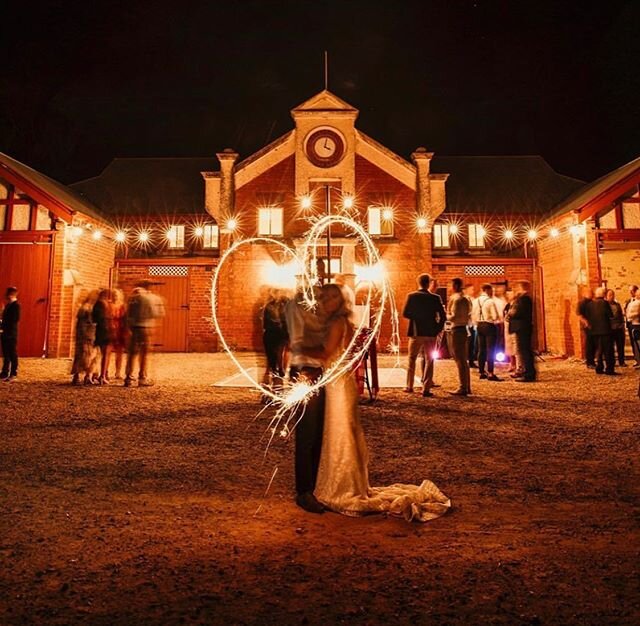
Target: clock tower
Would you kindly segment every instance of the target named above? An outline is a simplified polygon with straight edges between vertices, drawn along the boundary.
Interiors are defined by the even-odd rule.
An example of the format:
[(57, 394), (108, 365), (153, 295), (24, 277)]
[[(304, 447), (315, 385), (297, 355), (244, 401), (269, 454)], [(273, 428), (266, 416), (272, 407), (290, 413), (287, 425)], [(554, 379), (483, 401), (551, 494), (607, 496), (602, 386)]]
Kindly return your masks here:
[(291, 111), (295, 124), (295, 194), (299, 197), (308, 193), (312, 182), (328, 182), (340, 187), (344, 195), (353, 195), (355, 191), (355, 147), (356, 141), (354, 124), (358, 114), (357, 110), (327, 90), (324, 90)]

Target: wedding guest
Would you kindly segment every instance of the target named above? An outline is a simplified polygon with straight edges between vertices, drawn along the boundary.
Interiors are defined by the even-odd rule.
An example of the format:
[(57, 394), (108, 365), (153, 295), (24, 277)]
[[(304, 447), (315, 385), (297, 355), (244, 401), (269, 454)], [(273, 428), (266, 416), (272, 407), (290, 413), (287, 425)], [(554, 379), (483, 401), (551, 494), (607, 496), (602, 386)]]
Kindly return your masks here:
[(582, 342), (584, 349), (586, 364), (588, 368), (595, 368), (595, 363), (594, 357), (595, 355), (595, 347), (593, 337), (590, 331), (590, 322), (588, 318), (590, 304), (593, 300), (593, 291), (590, 287), (583, 288), (583, 297), (579, 302), (577, 308), (577, 314), (580, 321), (582, 336)]
[(99, 292), (95, 290), (89, 293), (84, 289), (80, 294), (78, 300), (79, 304), (76, 316), (75, 333), (75, 351), (71, 370), (72, 378), (72, 384), (77, 385), (82, 384), (80, 378), (84, 374), (84, 385), (90, 385), (98, 383), (94, 378), (97, 355), (95, 346), (96, 330), (96, 325), (93, 321), (92, 316), (93, 309), (98, 297)]
[(100, 374), (98, 380), (99, 385), (105, 385), (109, 383), (108, 374), (108, 369), (111, 350), (113, 325), (112, 327), (111, 292), (107, 289), (102, 289), (99, 293), (98, 298), (92, 310), (92, 320), (95, 325), (95, 339), (94, 344), (98, 349), (100, 356)]
[[(469, 365), (472, 369), (477, 367), (475, 362), (477, 357), (477, 329), (476, 322), (473, 318), (473, 308), (472, 310), (472, 314), (469, 326), (468, 346), (469, 360)], [(475, 302), (475, 286), (472, 284), (467, 284), (464, 289), (464, 295), (468, 297), (473, 306)]]
[(625, 301), (624, 308), (624, 313), (627, 330), (634, 357), (636, 363), (635, 367), (640, 367), (640, 350), (638, 350), (637, 342), (634, 339), (632, 329), (632, 324), (627, 314), (628, 308), (629, 306), (635, 299), (639, 289), (637, 285), (631, 285), (629, 288), (629, 298)]
[(419, 356), (423, 364), (422, 373), (422, 396), (427, 397), (433, 396), (431, 389), (434, 385), (433, 377), (434, 369), (434, 351), (437, 346), (437, 338), (444, 326), (446, 314), (440, 297), (430, 292), (429, 287), (432, 278), (427, 274), (421, 274), (418, 278), (419, 289), (408, 295), (403, 311), (403, 317), (409, 320), (408, 332), (409, 340), (407, 377), (405, 391), (412, 392), (415, 378), (416, 361)]
[(636, 357), (636, 365), (633, 367), (640, 368), (640, 289), (636, 288), (633, 299), (629, 301), (626, 311), (626, 319), (629, 327), (632, 343)]
[(494, 293), (493, 297), (500, 321), (496, 326), (497, 330), (496, 353), (501, 351), (506, 353), (505, 337), (504, 318), (505, 313), (504, 311), (507, 304), (506, 290), (504, 285), (496, 285), (494, 288)]
[(148, 359), (151, 339), (156, 320), (164, 316), (164, 306), (160, 297), (151, 292), (152, 282), (145, 280), (138, 283), (134, 289), (128, 301), (127, 308), (127, 322), (130, 332), (124, 387), (130, 387), (134, 379), (133, 374), (136, 359), (139, 359), (138, 372), (138, 386), (149, 386), (153, 384), (148, 375)]
[(509, 322), (510, 332), (515, 334), (518, 353), (522, 361), (523, 370), (522, 375), (514, 379), (517, 382), (535, 382), (537, 377), (532, 346), (533, 328), (533, 302), (529, 293), (530, 289), (530, 285), (529, 281), (521, 281), (516, 284), (516, 297), (509, 315)]
[(115, 355), (115, 379), (120, 381), (123, 377), (123, 365), (124, 355), (129, 337), (129, 333), (126, 321), (126, 308), (124, 299), (124, 295), (121, 289), (112, 290), (111, 314), (112, 332), (112, 350)]
[(20, 305), (17, 299), (18, 289), (15, 287), (7, 287), (5, 295), (5, 305), (2, 314), (2, 318), (0, 322), (0, 344), (2, 349), (3, 361), (3, 365), (0, 374), (0, 379), (9, 382), (13, 382), (16, 378), (18, 374), (18, 354), (17, 350), (18, 332), (18, 327), (20, 319)]
[(498, 325), (501, 321), (493, 296), (493, 286), (489, 283), (485, 283), (482, 287), (482, 293), (476, 300), (472, 314), (477, 319), (478, 353), (479, 378), (494, 381), (502, 380), (496, 376), (494, 372), (494, 364), (498, 331)]
[(452, 282), (452, 294), (447, 307), (447, 321), (449, 326), (450, 350), (457, 367), (459, 380), (459, 388), (449, 394), (459, 396), (465, 396), (471, 394), (470, 371), (468, 356), (468, 329), (471, 313), (471, 302), (463, 293), (463, 282), (461, 278), (455, 278)]
[(599, 287), (595, 293), (595, 298), (589, 302), (587, 313), (587, 318), (589, 321), (589, 328), (594, 344), (595, 353), (594, 357), (596, 374), (606, 374), (611, 375), (615, 374), (614, 367), (615, 363), (611, 341), (611, 322), (613, 314), (608, 302), (605, 299), (605, 288)]
[(286, 320), (284, 313), (286, 301), (278, 290), (271, 290), (263, 310), (262, 320), (263, 332), (263, 343), (267, 364), (263, 380), (266, 385), (271, 385), (276, 377), (281, 383), (285, 375), (284, 354), (288, 339)]
[(622, 367), (626, 367), (625, 358), (625, 319), (622, 306), (615, 298), (615, 293), (612, 289), (608, 289), (606, 293), (606, 299), (612, 311), (611, 325), (612, 347), (617, 352), (618, 364)]

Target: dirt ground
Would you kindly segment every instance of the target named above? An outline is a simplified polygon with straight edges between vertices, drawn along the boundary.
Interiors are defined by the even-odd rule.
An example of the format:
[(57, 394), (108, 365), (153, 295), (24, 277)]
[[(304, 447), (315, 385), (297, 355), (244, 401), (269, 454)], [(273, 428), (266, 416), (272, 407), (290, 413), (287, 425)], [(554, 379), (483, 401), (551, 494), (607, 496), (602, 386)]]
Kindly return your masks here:
[[(234, 370), (224, 355), (155, 355), (155, 387), (126, 389), (121, 386), (75, 388), (68, 385), (68, 360), (23, 360), (20, 382), (0, 386), (0, 624), (380, 624), (640, 624), (640, 517), (638, 372), (627, 367), (618, 378), (599, 376), (576, 363), (557, 361), (541, 364), (541, 383), (529, 385), (475, 381), (473, 398), (449, 398), (444, 391), (454, 387), (452, 362), (438, 362), (436, 378), (443, 384), (432, 399), (384, 389), (377, 404), (361, 406), (370, 452), (371, 484), (433, 480), (453, 501), (451, 512), (425, 525), (387, 517), (348, 518), (329, 513), (314, 517), (293, 505), (292, 445), (279, 444), (263, 460), (266, 415), (254, 420), (260, 407), (254, 391), (211, 386)], [(266, 498), (263, 492), (276, 466), (278, 471)]]

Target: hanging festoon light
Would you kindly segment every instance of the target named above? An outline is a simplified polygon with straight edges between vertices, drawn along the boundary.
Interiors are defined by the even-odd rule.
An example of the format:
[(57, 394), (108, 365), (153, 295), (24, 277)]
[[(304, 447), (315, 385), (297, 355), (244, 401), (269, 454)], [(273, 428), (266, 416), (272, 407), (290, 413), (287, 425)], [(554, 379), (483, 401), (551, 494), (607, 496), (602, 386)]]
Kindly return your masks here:
[(127, 238), (126, 232), (122, 230), (116, 232), (115, 237), (115, 241), (118, 243), (125, 243)]
[(352, 208), (354, 205), (354, 200), (353, 196), (349, 195), (345, 195), (342, 200), (343, 208), (348, 210)]
[(307, 210), (311, 208), (312, 206), (312, 197), (309, 195), (303, 195), (300, 201), (301, 208)]
[(537, 239), (538, 235), (537, 230), (533, 228), (530, 228), (527, 233), (527, 237), (530, 241), (534, 241)]
[(511, 241), (514, 239), (515, 235), (514, 231), (509, 228), (505, 230), (503, 234), (503, 238), (507, 241)]
[(102, 234), (101, 230), (97, 229), (96, 229), (92, 232), (92, 236), (93, 240), (98, 241), (102, 239)]
[(150, 239), (150, 235), (148, 231), (144, 230), (145, 231), (140, 231), (138, 234), (138, 242), (142, 244), (144, 244), (148, 243)]
[(426, 217), (422, 216), (418, 216), (416, 219), (416, 226), (418, 230), (418, 231), (423, 233), (427, 231), (428, 223), (428, 221)]
[(554, 228), (551, 228), (549, 233), (552, 238), (556, 238), (558, 237), (560, 233), (558, 228), (552, 227)]
[(77, 225), (74, 225), (71, 230), (72, 236), (77, 238), (81, 236), (84, 232), (82, 227)]
[(382, 210), (382, 219), (385, 221), (392, 221), (393, 219), (393, 211), (391, 208), (387, 207)]
[(455, 236), (456, 235), (459, 233), (459, 228), (458, 224), (454, 223), (450, 223), (449, 226), (449, 232), (450, 234)]
[(196, 226), (193, 231), (193, 234), (197, 237), (203, 237), (204, 235), (204, 228), (201, 226)]
[(238, 223), (237, 219), (233, 218), (229, 218), (226, 222), (226, 230), (229, 232), (233, 232), (237, 229), (238, 225)]

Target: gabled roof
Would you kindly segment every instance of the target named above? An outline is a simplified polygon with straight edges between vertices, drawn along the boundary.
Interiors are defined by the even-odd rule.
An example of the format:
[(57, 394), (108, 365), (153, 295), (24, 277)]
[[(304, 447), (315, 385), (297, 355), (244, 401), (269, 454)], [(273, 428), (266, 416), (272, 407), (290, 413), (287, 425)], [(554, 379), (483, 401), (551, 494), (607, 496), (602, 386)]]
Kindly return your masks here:
[(583, 186), (554, 206), (549, 217), (553, 217), (572, 212), (577, 213), (580, 221), (587, 219), (602, 209), (608, 206), (635, 185), (640, 184), (640, 156), (632, 161), (588, 184)]
[(108, 165), (99, 176), (75, 183), (72, 187), (98, 205), (106, 213), (113, 217), (140, 215), (156, 216), (204, 213), (204, 185), (201, 172), (216, 170), (219, 164), (215, 157), (203, 158), (116, 158)]
[(445, 211), (449, 213), (466, 213), (506, 215), (519, 214), (542, 215), (574, 191), (584, 186), (584, 181), (557, 174), (541, 156), (472, 156), (444, 157), (436, 155), (432, 160), (431, 173), (450, 173), (446, 186), (447, 205)]
[(74, 190), (14, 159), (0, 152), (0, 177), (5, 178), (39, 203), (45, 206), (57, 216), (65, 221), (69, 222), (74, 213), (80, 213), (98, 220), (104, 220), (105, 216), (94, 204), (80, 195)]
[(328, 90), (325, 89), (315, 95), (294, 108), (291, 112), (294, 117), (298, 113), (309, 111), (314, 112), (329, 111), (355, 113), (357, 114), (358, 110)]

